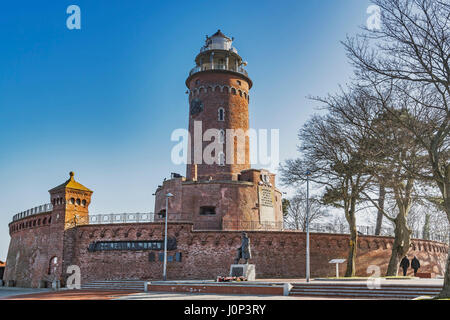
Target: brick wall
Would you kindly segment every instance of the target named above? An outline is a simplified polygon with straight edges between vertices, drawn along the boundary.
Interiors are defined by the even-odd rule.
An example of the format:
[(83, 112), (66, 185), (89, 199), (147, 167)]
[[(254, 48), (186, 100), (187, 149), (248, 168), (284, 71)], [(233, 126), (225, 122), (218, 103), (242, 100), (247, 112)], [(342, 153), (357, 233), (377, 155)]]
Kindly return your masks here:
[[(96, 241), (164, 240), (164, 223), (145, 223), (139, 224), (87, 225), (66, 230), (64, 234), (64, 260), (62, 267), (65, 271), (70, 264), (80, 265), (83, 283), (94, 280), (137, 279), (158, 280), (162, 278), (162, 262), (158, 262), (158, 253), (163, 251), (156, 251), (156, 261), (149, 261), (149, 251), (108, 251), (88, 252), (89, 244)], [(177, 238), (177, 249), (169, 252), (172, 257), (179, 251), (182, 255), (182, 262), (168, 262), (168, 279), (214, 279), (219, 275), (227, 275), (236, 253), (236, 248), (240, 246), (240, 232), (226, 231), (192, 231), (192, 224), (184, 223), (169, 223), (168, 236)], [(296, 278), (305, 276), (305, 234), (301, 232), (275, 232), (249, 231), (253, 258), (249, 261), (256, 265), (257, 278)], [(48, 279), (47, 271), (50, 257), (48, 252), (49, 240), (49, 227), (41, 227), (12, 233), (4, 280), (16, 280), (16, 286), (36, 287), (42, 279)], [(335, 266), (328, 264), (329, 260), (336, 258), (346, 258), (348, 247), (348, 236), (331, 234), (311, 234), (311, 271), (313, 277), (335, 276)], [(390, 255), (393, 239), (388, 237), (361, 236), (358, 247), (357, 264), (357, 276), (367, 276), (366, 271), (369, 265), (380, 266), (382, 275), (386, 270)], [(420, 272), (432, 272), (439, 275), (444, 273), (448, 249), (447, 245), (431, 241), (414, 240), (409, 254), (418, 256), (422, 266)], [(344, 264), (340, 269), (343, 276), (345, 269)]]
[[(193, 76), (188, 85), (191, 92), (189, 99), (189, 104), (194, 99), (200, 99), (204, 106), (204, 110), (196, 115), (189, 115), (189, 130), (192, 139), (189, 147), (194, 151), (194, 121), (202, 121), (202, 134), (209, 129), (242, 129), (245, 133), (249, 128), (248, 104), (249, 100), (248, 96), (249, 90), (249, 85), (244, 77), (229, 73), (223, 72), (203, 72), (203, 73)], [(224, 166), (201, 164), (197, 165), (198, 180), (208, 180), (209, 176), (219, 180), (237, 180), (237, 175), (243, 170), (250, 169), (249, 140), (247, 136), (243, 150), (239, 149), (235, 140), (234, 150), (235, 154), (233, 163)], [(222, 107), (225, 111), (225, 117), (224, 121), (218, 121), (218, 111)], [(193, 165), (187, 164), (187, 178), (192, 179)], [(202, 151), (208, 146), (211, 142), (203, 142)], [(190, 152), (191, 158), (191, 163), (194, 164), (194, 152)], [(237, 162), (238, 152), (244, 161)], [(227, 154), (226, 148), (222, 151)]]
[(51, 213), (46, 213), (27, 218), (10, 224), (10, 230), (11, 240), (9, 246), (6, 263), (7, 264), (3, 278), (7, 284), (9, 280), (15, 280), (16, 286), (25, 287), (37, 287), (39, 284), (39, 280), (48, 278), (49, 255), (50, 233), (50, 226), (48, 223)]
[[(157, 280), (162, 278), (162, 261), (148, 262), (149, 251), (118, 251), (88, 252), (87, 248), (92, 241), (121, 240), (162, 240), (164, 224), (155, 224), (135, 225), (83, 226), (78, 228), (74, 263), (81, 267), (83, 281), (121, 279), (142, 279)], [(170, 251), (168, 255), (173, 255), (177, 252), (182, 252), (182, 262), (168, 262), (168, 279), (214, 279), (219, 275), (227, 275), (236, 253), (236, 248), (240, 246), (240, 232), (224, 231), (191, 231), (192, 224), (169, 223), (168, 236), (177, 238), (177, 250)], [(257, 278), (293, 278), (305, 276), (305, 234), (301, 232), (271, 232), (249, 231), (253, 257), (250, 262), (256, 265)], [(320, 234), (311, 234), (311, 271), (313, 277), (335, 276), (335, 266), (328, 264), (329, 260), (336, 258), (347, 258), (348, 235)], [(367, 266), (376, 265), (381, 268), (381, 274), (385, 273), (390, 256), (393, 239), (388, 237), (377, 237), (361, 236), (359, 242), (357, 260), (357, 276), (367, 276)], [(413, 240), (413, 245), (409, 254), (418, 256), (422, 264), (421, 272), (432, 272), (438, 274), (444, 274), (448, 247), (443, 244), (430, 241)], [(345, 266), (341, 266), (341, 276), (345, 271)]]

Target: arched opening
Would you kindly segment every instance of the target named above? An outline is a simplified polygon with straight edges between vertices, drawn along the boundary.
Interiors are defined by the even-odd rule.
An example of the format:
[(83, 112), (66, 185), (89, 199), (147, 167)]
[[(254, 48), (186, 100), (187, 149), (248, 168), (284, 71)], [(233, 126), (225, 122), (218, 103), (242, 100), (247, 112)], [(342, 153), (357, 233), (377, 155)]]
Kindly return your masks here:
[(220, 152), (218, 156), (218, 162), (219, 166), (225, 166), (225, 156), (224, 152)]
[(219, 108), (218, 111), (218, 121), (224, 121), (225, 119), (224, 120), (225, 116), (225, 112), (224, 108)]

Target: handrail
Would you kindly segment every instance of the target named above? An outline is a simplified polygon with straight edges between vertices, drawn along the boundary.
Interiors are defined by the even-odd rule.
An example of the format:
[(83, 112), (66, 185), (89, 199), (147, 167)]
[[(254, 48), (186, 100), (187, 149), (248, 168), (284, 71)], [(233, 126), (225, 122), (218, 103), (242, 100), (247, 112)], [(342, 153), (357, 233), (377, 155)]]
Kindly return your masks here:
[(51, 203), (47, 203), (24, 211), (14, 215), (13, 218), (13, 222), (16, 221), (26, 218), (30, 216), (33, 216), (38, 214), (52, 212), (53, 208), (53, 206)]
[(239, 66), (237, 68), (234, 66), (228, 66), (228, 69), (225, 64), (212, 63), (214, 64), (209, 63), (205, 63), (200, 66), (197, 66), (190, 70), (189, 76), (191, 76), (196, 73), (204, 71), (213, 70), (222, 70), (234, 72), (242, 74), (248, 77), (248, 73), (247, 72), (243, 67)]

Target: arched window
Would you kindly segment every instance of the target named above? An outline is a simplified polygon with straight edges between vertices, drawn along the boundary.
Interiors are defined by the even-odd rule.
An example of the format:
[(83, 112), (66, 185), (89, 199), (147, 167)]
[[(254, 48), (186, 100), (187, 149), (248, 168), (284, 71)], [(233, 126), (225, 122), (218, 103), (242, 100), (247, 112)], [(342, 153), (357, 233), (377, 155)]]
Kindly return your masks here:
[(225, 116), (225, 112), (224, 108), (219, 108), (218, 111), (218, 121), (224, 121), (225, 119), (224, 120)]
[(222, 128), (220, 131), (219, 129), (219, 142), (220, 144), (224, 144), (225, 142), (225, 132)]
[(218, 162), (219, 166), (225, 166), (225, 156), (224, 152), (220, 152), (219, 155), (219, 157)]
[(47, 222), (47, 218), (44, 218), (43, 220), (43, 224), (44, 226)]
[(78, 199), (76, 199), (76, 203), (77, 205), (81, 205), (81, 201), (78, 197)]
[(70, 200), (70, 204), (73, 204), (71, 205), (75, 204), (75, 198), (71, 198)]
[(87, 203), (86, 200), (82, 200), (82, 206), (86, 206)]
[(237, 94), (237, 92), (235, 88), (232, 88), (231, 91), (232, 94), (235, 95)]

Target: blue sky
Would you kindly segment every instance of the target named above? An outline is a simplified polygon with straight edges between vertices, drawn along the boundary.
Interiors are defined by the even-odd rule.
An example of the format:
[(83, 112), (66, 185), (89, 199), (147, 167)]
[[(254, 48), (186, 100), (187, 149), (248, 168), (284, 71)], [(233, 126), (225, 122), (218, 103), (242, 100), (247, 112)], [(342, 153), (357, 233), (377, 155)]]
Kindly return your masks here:
[[(221, 29), (225, 34), (235, 37), (234, 46), (248, 63), (247, 70), (255, 85), (251, 91), (250, 126), (256, 129), (280, 129), (280, 160), (296, 157), (297, 131), (315, 111), (317, 104), (307, 99), (307, 95), (324, 95), (349, 81), (352, 73), (340, 41), (348, 34), (354, 34), (368, 18), (366, 10), (370, 2), (365, 0), (275, 1), (151, 1), (147, 0), (119, 1), (104, 0), (88, 1), (17, 0), (3, 3), (0, 12), (0, 201), (0, 260), (6, 260), (9, 237), (7, 225), (15, 213), (49, 202), (48, 190), (66, 180), (70, 170), (75, 171), (76, 179), (94, 191), (90, 213), (149, 212), (153, 210), (154, 198), (152, 194), (159, 183), (172, 172), (186, 173), (184, 166), (172, 165), (171, 150), (176, 143), (170, 141), (171, 131), (188, 125), (188, 109), (185, 80), (206, 35)], [(70, 30), (66, 28), (67, 6), (75, 4), (81, 8), (81, 30)]]

